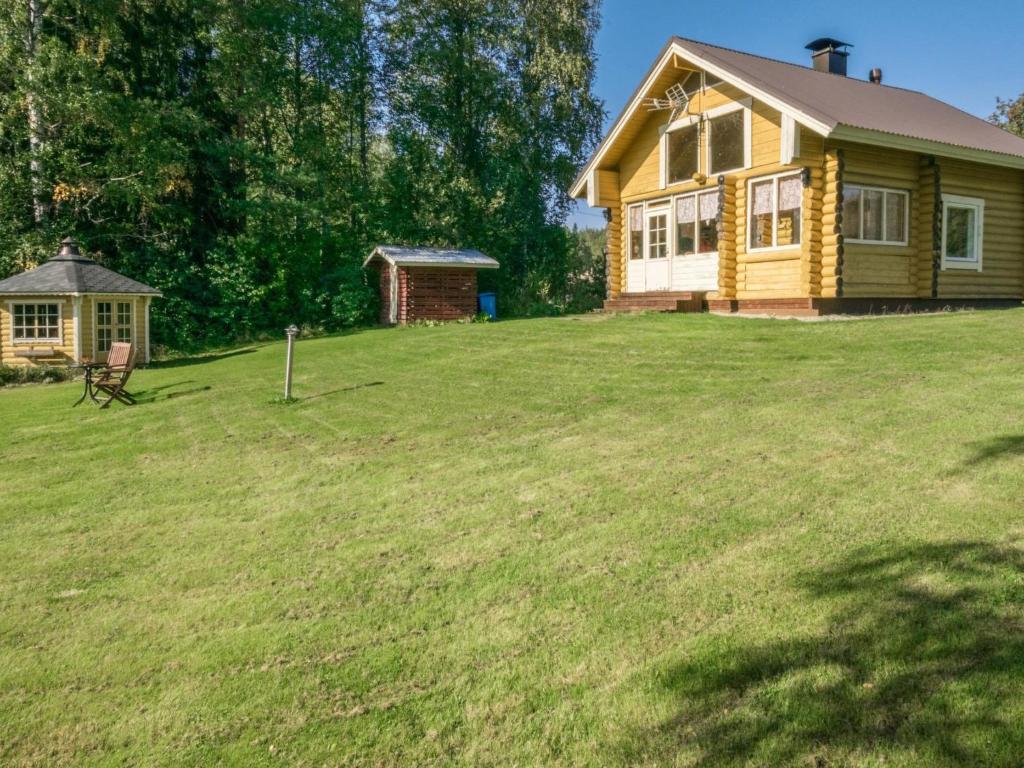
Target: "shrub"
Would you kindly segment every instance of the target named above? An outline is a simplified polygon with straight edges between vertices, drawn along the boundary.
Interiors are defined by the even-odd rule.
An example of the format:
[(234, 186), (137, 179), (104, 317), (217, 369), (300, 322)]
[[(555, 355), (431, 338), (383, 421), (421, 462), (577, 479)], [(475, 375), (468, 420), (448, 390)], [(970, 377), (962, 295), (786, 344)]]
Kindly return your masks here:
[(67, 367), (57, 366), (0, 366), (0, 386), (12, 386), (35, 383), (54, 383), (72, 380), (78, 372)]

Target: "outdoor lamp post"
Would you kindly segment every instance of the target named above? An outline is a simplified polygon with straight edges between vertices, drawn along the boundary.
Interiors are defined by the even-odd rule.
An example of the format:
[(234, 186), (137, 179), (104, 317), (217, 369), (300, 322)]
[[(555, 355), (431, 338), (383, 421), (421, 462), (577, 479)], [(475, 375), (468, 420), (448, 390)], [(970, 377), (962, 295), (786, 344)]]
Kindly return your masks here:
[(292, 370), (294, 341), (299, 332), (299, 328), (293, 324), (285, 329), (287, 337), (286, 369), (285, 376), (285, 388), (284, 397), (286, 401), (291, 399)]

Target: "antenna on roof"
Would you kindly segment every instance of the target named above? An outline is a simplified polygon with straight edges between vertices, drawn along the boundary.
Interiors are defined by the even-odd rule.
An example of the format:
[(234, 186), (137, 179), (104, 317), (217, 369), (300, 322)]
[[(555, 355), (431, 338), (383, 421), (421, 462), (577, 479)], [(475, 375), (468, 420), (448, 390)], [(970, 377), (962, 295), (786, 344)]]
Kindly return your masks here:
[(649, 111), (658, 111), (668, 109), (672, 111), (669, 122), (675, 119), (676, 115), (680, 112), (684, 112), (688, 110), (690, 99), (681, 83), (676, 83), (668, 88), (665, 93), (666, 99), (651, 97), (645, 100), (645, 104)]

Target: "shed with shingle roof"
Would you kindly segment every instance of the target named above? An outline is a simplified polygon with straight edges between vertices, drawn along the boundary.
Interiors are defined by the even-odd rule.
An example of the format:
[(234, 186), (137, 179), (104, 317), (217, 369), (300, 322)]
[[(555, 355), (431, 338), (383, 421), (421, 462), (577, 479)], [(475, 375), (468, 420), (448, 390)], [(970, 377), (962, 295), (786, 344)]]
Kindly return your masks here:
[(380, 275), (381, 323), (389, 325), (402, 325), (423, 320), (456, 320), (476, 315), (478, 303), (477, 269), (498, 269), (499, 263), (476, 249), (447, 249), (380, 245), (375, 248), (364, 262), (364, 266), (378, 270)]
[(152, 298), (162, 296), (159, 290), (108, 269), (82, 253), (75, 239), (67, 238), (56, 255), (37, 267), (0, 281), (0, 362), (5, 365), (60, 364), (78, 363), (88, 359), (102, 361), (114, 340), (132, 342), (137, 361), (149, 362), (150, 356), (149, 310)]

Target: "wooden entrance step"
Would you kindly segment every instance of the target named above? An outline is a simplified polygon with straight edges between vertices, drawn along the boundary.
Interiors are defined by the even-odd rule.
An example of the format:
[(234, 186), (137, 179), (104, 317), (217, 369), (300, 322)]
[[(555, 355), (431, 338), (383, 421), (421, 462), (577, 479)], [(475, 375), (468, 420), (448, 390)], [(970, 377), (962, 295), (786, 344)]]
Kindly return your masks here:
[(699, 292), (652, 291), (644, 293), (625, 293), (614, 299), (606, 299), (602, 308), (607, 312), (702, 312), (705, 307), (705, 293)]

